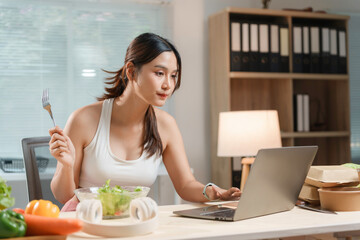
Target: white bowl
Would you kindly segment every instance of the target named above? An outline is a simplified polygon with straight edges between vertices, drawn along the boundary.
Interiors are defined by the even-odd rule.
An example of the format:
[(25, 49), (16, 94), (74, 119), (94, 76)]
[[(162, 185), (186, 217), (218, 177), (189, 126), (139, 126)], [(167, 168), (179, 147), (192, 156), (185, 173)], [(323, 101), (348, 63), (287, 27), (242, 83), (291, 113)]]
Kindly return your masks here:
[[(117, 192), (105, 193), (99, 193), (98, 190), (101, 187), (96, 187), (82, 188), (74, 190), (75, 194), (80, 201), (87, 199), (98, 199), (101, 201), (103, 210), (103, 219), (117, 218), (128, 217), (129, 215), (129, 208), (131, 200), (140, 197), (146, 197), (150, 190), (150, 187), (136, 186), (121, 186), (125, 191), (121, 193)], [(141, 189), (141, 191), (135, 191), (135, 189)]]

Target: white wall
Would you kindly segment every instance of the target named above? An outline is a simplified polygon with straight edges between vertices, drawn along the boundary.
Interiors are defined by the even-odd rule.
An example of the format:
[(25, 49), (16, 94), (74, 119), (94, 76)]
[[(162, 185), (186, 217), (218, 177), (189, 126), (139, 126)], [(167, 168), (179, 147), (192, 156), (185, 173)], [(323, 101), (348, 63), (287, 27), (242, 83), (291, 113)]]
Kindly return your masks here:
[[(210, 120), (208, 60), (208, 27), (207, 20), (209, 16), (227, 7), (256, 8), (262, 8), (261, 0), (174, 0), (170, 3), (173, 5), (173, 39), (182, 57), (183, 63), (183, 72), (182, 85), (178, 92), (174, 94), (174, 115), (181, 130), (190, 164), (194, 171), (196, 178), (203, 183), (209, 182), (211, 177), (210, 154)], [(360, 0), (272, 0), (270, 3), (270, 9), (294, 8), (301, 9), (311, 6), (315, 10), (326, 10), (324, 11), (343, 13), (360, 12)]]
[(206, 183), (210, 178), (210, 167), (208, 164), (210, 157), (208, 150), (209, 142), (207, 138), (209, 135), (208, 130), (209, 128), (207, 95), (208, 89), (205, 75), (207, 71), (204, 64), (204, 54), (205, 50), (203, 46), (205, 41), (204, 30), (204, 13), (203, 0), (172, 0), (173, 8), (173, 36), (174, 42), (180, 53), (182, 58), (183, 67), (181, 88), (174, 94), (174, 116), (176, 119), (183, 137), (185, 146), (191, 167), (194, 169), (194, 174), (199, 181)]

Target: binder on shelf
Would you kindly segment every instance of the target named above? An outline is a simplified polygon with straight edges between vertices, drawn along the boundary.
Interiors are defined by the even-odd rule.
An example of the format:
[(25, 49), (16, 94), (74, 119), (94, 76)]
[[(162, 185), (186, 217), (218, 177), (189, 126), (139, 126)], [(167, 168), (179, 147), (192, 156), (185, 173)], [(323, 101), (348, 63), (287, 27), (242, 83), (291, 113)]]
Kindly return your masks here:
[(259, 71), (264, 72), (268, 72), (270, 71), (269, 56), (269, 42), (270, 44), (269, 37), (269, 25), (267, 24), (260, 24), (259, 27)]
[(249, 71), (254, 72), (259, 71), (259, 45), (258, 30), (258, 26), (260, 26), (256, 23), (251, 23), (250, 26), (250, 56)]
[(306, 73), (310, 73), (310, 40), (309, 27), (307, 26), (302, 26), (302, 33), (303, 51), (303, 59), (302, 57), (303, 63), (302, 68), (302, 72)]
[(331, 72), (330, 67), (330, 35), (329, 28), (327, 27), (322, 27), (321, 30), (321, 72), (324, 73), (329, 73)]
[(288, 26), (281, 26), (280, 29), (280, 66), (281, 72), (289, 72), (289, 33)]
[(280, 51), (279, 30), (279, 26), (277, 25), (272, 24), (271, 26), (270, 24), (270, 61), (269, 59), (270, 65), (270, 71), (273, 72), (280, 72)]
[(230, 47), (231, 45), (230, 54), (230, 70), (233, 71), (240, 71), (241, 69), (240, 53), (241, 51), (241, 26), (240, 22), (237, 22), (233, 21), (232, 23), (231, 21), (230, 36), (231, 34), (230, 41)]
[(306, 131), (306, 132), (310, 131), (310, 99), (308, 94), (295, 94), (294, 97), (294, 125), (295, 131), (301, 132)]
[(250, 30), (249, 23), (245, 22), (242, 22), (241, 25), (241, 50), (242, 50), (240, 55), (241, 61), (240, 71), (249, 71), (250, 53)]
[(304, 124), (303, 105), (303, 95), (301, 94), (295, 94), (294, 97), (294, 125), (295, 131), (301, 132), (304, 131)]
[(304, 94), (302, 95), (303, 105), (303, 130), (306, 132), (310, 131), (310, 101), (309, 96), (308, 94)]
[(301, 73), (303, 72), (302, 65), (303, 59), (302, 53), (303, 55), (302, 42), (303, 39), (302, 34), (302, 30), (301, 26), (294, 25), (293, 28), (293, 72), (297, 73)]
[(331, 73), (338, 73), (338, 34), (337, 29), (333, 28), (334, 29), (330, 29), (330, 65)]
[(318, 26), (311, 26), (310, 29), (310, 60), (311, 58), (310, 71), (312, 73), (320, 73), (320, 31)]
[(338, 32), (339, 36), (339, 40), (338, 38), (339, 44), (339, 53), (338, 64), (339, 62), (338, 68), (338, 72), (343, 74), (347, 73), (347, 59), (346, 40), (346, 34), (345, 30), (339, 30)]

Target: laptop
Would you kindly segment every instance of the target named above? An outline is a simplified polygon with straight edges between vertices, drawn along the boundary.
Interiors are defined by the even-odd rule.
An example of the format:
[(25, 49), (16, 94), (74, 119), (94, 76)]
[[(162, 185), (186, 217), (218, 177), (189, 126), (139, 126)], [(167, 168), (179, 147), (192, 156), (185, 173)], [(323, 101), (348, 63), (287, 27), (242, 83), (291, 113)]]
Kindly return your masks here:
[(289, 147), (266, 149), (259, 150), (254, 163), (252, 167), (241, 196), (237, 204), (236, 209), (222, 206), (223, 205), (214, 205), (206, 207), (177, 211), (172, 212), (181, 216), (206, 219), (229, 221), (236, 221), (266, 215), (291, 210), (295, 205), (308, 172), (317, 152), (318, 146), (302, 146), (300, 147)]

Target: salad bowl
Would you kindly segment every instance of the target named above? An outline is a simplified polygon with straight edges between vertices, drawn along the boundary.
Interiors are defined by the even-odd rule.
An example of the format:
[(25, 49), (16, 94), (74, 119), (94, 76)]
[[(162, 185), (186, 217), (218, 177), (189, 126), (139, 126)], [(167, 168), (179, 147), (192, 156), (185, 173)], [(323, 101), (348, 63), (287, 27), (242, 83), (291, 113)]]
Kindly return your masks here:
[(129, 216), (129, 208), (131, 200), (140, 197), (146, 197), (150, 190), (150, 187), (140, 186), (119, 186), (109, 187), (109, 180), (103, 187), (94, 187), (82, 188), (74, 190), (75, 195), (76, 195), (80, 202), (86, 199), (96, 199), (100, 200), (102, 205), (103, 219), (122, 218)]

